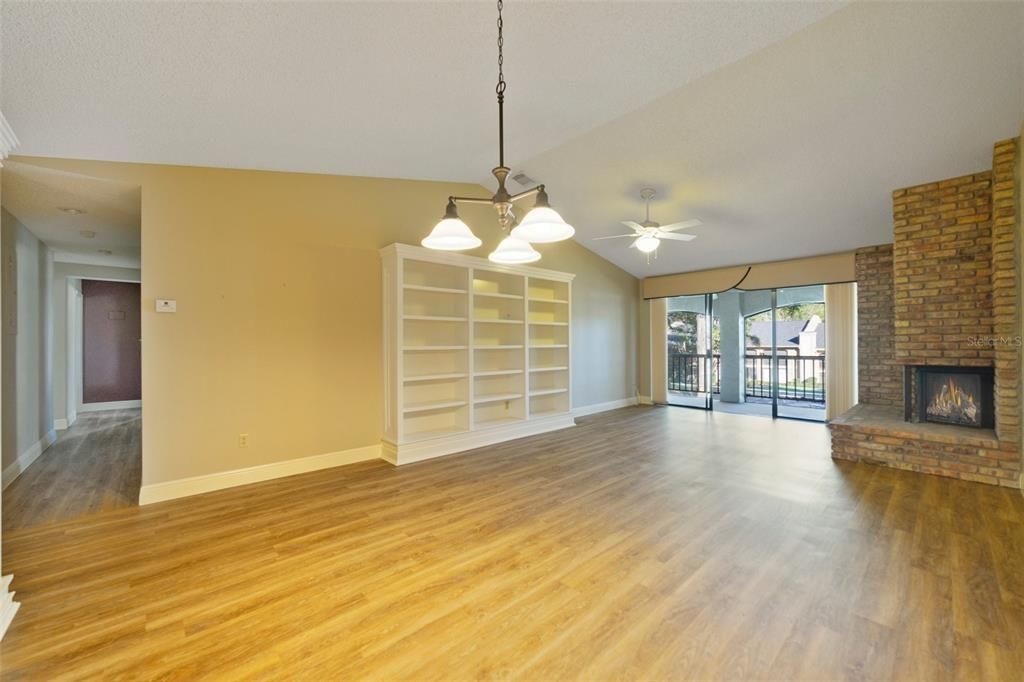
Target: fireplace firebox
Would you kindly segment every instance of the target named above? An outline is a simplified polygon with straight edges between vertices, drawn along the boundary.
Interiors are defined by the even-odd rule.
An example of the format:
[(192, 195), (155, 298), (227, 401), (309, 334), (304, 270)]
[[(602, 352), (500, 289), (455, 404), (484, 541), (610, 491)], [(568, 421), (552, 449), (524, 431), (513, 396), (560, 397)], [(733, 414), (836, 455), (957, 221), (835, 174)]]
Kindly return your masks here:
[(905, 420), (912, 422), (928, 422), (989, 429), (994, 427), (994, 368), (947, 366), (906, 366), (905, 371)]

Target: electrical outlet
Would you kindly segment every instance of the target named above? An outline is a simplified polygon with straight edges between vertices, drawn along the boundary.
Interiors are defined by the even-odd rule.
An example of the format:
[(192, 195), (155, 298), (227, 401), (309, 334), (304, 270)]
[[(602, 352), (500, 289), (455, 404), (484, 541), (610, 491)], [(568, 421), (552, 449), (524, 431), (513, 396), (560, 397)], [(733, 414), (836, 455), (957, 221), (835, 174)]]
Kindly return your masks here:
[(249, 436), (246, 432), (242, 434), (239, 434), (238, 439), (238, 448), (248, 448), (248, 442)]

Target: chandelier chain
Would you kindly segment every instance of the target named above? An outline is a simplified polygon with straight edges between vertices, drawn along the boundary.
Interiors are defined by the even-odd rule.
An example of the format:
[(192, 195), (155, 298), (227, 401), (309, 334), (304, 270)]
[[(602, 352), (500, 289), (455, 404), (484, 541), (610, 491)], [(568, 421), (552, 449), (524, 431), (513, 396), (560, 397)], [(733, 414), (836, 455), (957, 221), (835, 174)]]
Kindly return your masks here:
[(503, 19), (502, 15), (503, 5), (503, 0), (497, 0), (498, 17), (497, 22), (498, 36), (497, 40), (498, 54), (498, 81), (496, 86), (496, 90), (499, 114), (499, 167), (504, 167), (503, 112), (504, 93), (506, 86), (503, 73)]
[(503, 74), (503, 19), (502, 15), (503, 5), (503, 0), (497, 0), (498, 17), (497, 22), (498, 36), (497, 40), (498, 54), (498, 80), (496, 88), (496, 94), (501, 98), (504, 93), (506, 85)]

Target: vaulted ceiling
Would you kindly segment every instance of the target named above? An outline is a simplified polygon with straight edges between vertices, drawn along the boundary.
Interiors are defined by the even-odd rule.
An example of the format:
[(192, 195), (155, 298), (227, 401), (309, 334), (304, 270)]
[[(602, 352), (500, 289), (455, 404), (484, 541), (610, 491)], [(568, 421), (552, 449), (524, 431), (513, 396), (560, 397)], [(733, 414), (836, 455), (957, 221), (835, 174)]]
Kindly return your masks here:
[[(553, 204), (578, 228), (577, 240), (638, 276), (825, 252), (889, 240), (888, 193), (893, 187), (987, 167), (993, 140), (1016, 134), (1024, 108), (1023, 5), (1019, 3), (525, 3), (506, 4), (506, 145), (509, 164), (548, 184)], [(2, 7), (1, 107), (22, 141), (21, 154), (31, 155), (483, 182), (496, 159), (494, 8), (488, 3), (41, 3), (5, 0)], [(653, 217), (664, 223), (699, 215), (706, 223), (695, 242), (665, 244), (651, 264), (620, 240), (593, 242), (592, 237), (615, 233), (620, 220), (640, 217), (639, 188), (650, 185), (660, 190)]]

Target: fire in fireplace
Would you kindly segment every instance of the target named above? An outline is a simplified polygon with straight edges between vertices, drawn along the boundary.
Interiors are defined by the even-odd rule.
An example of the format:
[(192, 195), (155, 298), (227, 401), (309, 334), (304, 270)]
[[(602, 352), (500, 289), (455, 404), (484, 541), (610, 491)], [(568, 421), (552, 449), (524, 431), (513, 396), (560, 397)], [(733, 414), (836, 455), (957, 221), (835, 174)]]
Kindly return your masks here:
[(934, 366), (907, 367), (905, 386), (905, 413), (908, 421), (924, 421), (980, 428), (993, 428), (993, 368), (978, 368)]
[(980, 405), (976, 397), (980, 388), (980, 379), (975, 375), (963, 375), (959, 377), (951, 375), (944, 381), (936, 374), (930, 374), (927, 381), (926, 410), (928, 418), (935, 421), (964, 425), (975, 426), (980, 423)]

